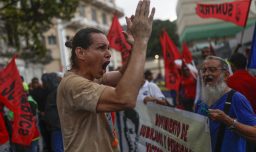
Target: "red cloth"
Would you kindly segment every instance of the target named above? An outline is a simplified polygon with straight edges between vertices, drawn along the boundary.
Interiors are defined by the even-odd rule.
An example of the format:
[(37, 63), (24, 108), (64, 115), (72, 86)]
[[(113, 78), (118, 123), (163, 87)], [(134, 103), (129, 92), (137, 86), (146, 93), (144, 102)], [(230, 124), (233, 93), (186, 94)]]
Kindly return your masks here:
[(162, 50), (166, 52), (169, 52), (169, 54), (165, 54), (167, 53), (163, 54), (166, 55), (163, 57), (168, 57), (169, 59), (173, 61), (177, 59), (180, 59), (181, 57), (181, 56), (178, 49), (175, 45), (173, 41), (170, 38), (167, 32), (165, 31), (164, 31), (161, 36), (160, 41), (160, 42), (162, 46)]
[[(118, 20), (118, 16), (117, 18), (116, 14), (113, 18), (112, 24), (109, 31), (107, 36), (109, 43), (110, 47), (116, 49), (118, 51), (122, 52), (126, 52), (127, 50), (131, 50), (131, 46), (129, 44), (126, 40), (124, 34), (122, 32), (123, 30)], [(122, 53), (122, 57), (125, 58), (129, 56), (130, 55), (126, 53)]]
[[(22, 81), (15, 63), (15, 56), (7, 66), (6, 68), (1, 71), (0, 72), (0, 93), (5, 97), (4, 104), (4, 105), (14, 112), (14, 120), (12, 128), (13, 128), (12, 138), (12, 142), (15, 143), (23, 145), (30, 145), (33, 137), (33, 135), (35, 128), (35, 116), (33, 116), (32, 111), (30, 105), (27, 100), (27, 96), (23, 88)], [(8, 100), (9, 104), (5, 104)]]
[(32, 139), (35, 139), (40, 137), (40, 133), (38, 128), (35, 123), (36, 128), (35, 126), (34, 134)]
[(182, 57), (186, 63), (192, 63), (192, 59), (193, 61), (192, 56), (192, 55), (186, 43), (184, 42), (182, 46), (183, 50), (182, 53)]
[(165, 31), (164, 31), (160, 38), (160, 43), (161, 43), (164, 60), (165, 74), (165, 80), (166, 88), (172, 90), (176, 90), (176, 93), (179, 89), (180, 83), (180, 75), (177, 67), (175, 63), (174, 62), (175, 60), (180, 58), (180, 56), (179, 52), (177, 48), (169, 37), (167, 32)]
[(215, 4), (205, 4), (197, 3), (196, 10), (197, 15), (201, 17), (202, 18), (215, 18), (222, 19), (222, 20), (235, 23), (237, 25), (244, 27), (246, 24), (247, 19), (250, 6), (251, 0), (235, 0), (237, 1), (230, 2), (226, 2)]
[(3, 111), (3, 106), (0, 105), (0, 145), (3, 144), (5, 144), (9, 139), (8, 130), (7, 132), (6, 125), (4, 120)]
[(181, 84), (184, 90), (184, 98), (189, 99), (195, 99), (196, 91), (196, 80), (192, 75), (191, 73), (189, 77), (184, 77), (183, 75), (181, 82)]
[(249, 72), (245, 70), (238, 70), (231, 76), (227, 79), (227, 83), (229, 87), (237, 91), (238, 91), (244, 95), (249, 101), (250, 102), (253, 109), (256, 114), (256, 92), (255, 94), (256, 86), (256, 78), (249, 74)]

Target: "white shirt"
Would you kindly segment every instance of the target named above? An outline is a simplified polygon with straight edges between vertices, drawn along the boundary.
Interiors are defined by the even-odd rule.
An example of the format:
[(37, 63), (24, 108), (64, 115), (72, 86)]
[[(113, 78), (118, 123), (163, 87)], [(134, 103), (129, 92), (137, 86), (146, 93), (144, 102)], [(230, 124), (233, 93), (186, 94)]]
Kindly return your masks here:
[(140, 87), (139, 93), (137, 99), (137, 103), (140, 102), (138, 103), (143, 103), (145, 97), (150, 96), (154, 97), (160, 100), (165, 98), (165, 97), (158, 86), (154, 83), (152, 82), (148, 82), (147, 79), (141, 88)]

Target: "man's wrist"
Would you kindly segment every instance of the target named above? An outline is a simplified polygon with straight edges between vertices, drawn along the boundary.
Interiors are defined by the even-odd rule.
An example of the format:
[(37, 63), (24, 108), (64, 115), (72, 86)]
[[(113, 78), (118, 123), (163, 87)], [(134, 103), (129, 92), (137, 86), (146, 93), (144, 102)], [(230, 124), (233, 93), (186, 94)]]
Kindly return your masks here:
[(233, 130), (236, 128), (237, 123), (237, 119), (233, 119), (232, 122), (232, 124), (228, 126), (228, 129)]

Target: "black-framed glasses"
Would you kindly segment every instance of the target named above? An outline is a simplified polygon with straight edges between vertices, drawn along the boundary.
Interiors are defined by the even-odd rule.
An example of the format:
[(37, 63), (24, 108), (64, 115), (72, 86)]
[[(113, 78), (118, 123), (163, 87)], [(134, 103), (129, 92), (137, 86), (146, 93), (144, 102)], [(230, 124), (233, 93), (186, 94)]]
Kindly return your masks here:
[(206, 73), (208, 70), (210, 73), (214, 73), (218, 70), (227, 70), (225, 68), (211, 67), (203, 68), (205, 67), (199, 69), (201, 73)]

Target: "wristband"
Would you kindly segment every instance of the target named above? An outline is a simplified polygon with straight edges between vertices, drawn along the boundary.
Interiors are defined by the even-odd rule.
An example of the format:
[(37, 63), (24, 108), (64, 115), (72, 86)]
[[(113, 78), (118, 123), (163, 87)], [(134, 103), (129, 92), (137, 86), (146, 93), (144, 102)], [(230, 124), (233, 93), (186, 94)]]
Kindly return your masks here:
[(234, 118), (232, 123), (228, 128), (228, 129), (233, 130), (236, 128), (237, 120), (235, 119)]

